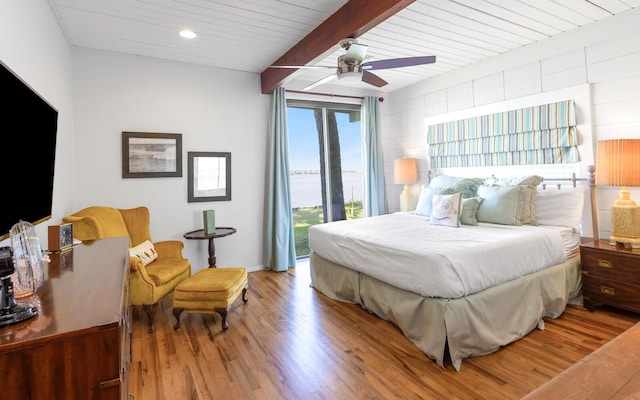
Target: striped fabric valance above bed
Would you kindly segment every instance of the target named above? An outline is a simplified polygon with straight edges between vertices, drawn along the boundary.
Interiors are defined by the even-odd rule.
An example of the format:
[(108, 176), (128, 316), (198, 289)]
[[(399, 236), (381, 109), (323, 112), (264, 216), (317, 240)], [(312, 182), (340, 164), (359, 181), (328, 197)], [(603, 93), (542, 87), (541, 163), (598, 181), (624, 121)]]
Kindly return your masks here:
[(548, 164), (574, 163), (579, 161), (574, 99), (559, 102), (432, 125), (428, 129), (429, 156), (432, 168)]

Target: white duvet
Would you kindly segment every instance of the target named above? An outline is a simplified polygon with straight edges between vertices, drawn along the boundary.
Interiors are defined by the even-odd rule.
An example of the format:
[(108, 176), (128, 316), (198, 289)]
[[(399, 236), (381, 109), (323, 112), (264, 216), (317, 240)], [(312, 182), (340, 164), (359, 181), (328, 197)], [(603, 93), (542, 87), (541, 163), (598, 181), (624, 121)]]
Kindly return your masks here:
[(312, 226), (309, 230), (309, 246), (314, 253), (325, 259), (358, 271), (402, 289), (414, 292), (427, 297), (459, 298), (565, 261), (568, 251), (564, 248), (568, 237), (572, 237), (571, 229), (558, 227), (512, 226), (481, 223), (477, 226), (462, 225), (458, 228), (430, 225), (428, 218), (411, 214), (397, 213)]

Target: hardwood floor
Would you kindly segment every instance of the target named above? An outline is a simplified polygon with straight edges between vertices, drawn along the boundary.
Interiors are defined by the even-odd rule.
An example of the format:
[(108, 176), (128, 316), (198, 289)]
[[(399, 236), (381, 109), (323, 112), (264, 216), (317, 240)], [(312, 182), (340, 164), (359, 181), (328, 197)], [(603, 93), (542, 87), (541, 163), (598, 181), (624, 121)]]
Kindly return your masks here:
[(489, 355), (464, 360), (458, 373), (449, 363), (444, 370), (427, 357), (393, 325), (370, 314), (359, 306), (334, 301), (311, 288), (308, 263), (304, 262), (286, 272), (278, 273), (266, 271), (249, 273), (248, 303), (236, 300), (228, 316), (229, 330), (222, 332), (219, 315), (183, 314), (181, 331), (174, 332), (170, 297), (161, 302), (155, 318), (157, 331), (148, 335), (141, 309), (134, 308), (133, 317), (132, 362), (130, 380), (131, 400), (271, 399), (519, 399), (624, 331), (640, 320), (640, 315), (603, 307), (590, 312), (581, 307), (569, 307), (559, 319), (545, 321), (545, 330), (534, 330), (524, 338)]

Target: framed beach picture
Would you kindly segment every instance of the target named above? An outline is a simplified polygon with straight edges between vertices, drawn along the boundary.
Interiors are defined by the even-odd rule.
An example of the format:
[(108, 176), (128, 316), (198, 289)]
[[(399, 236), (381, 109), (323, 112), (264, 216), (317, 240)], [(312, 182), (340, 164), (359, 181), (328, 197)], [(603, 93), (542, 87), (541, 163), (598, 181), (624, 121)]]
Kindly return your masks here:
[(122, 178), (129, 178), (182, 177), (182, 159), (181, 155), (182, 151), (181, 134), (161, 133), (122, 132)]

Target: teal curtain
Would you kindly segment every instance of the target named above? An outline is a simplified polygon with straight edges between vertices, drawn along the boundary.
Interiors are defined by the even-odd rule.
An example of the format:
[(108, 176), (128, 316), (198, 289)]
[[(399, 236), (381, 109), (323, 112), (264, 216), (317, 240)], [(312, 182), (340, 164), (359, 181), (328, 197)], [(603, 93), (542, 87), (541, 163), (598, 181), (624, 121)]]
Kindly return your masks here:
[(377, 97), (368, 96), (363, 99), (361, 110), (361, 120), (363, 155), (364, 183), (363, 206), (365, 216), (375, 216), (387, 213), (387, 204), (384, 174), (384, 167), (380, 134), (380, 120), (379, 101)]
[(289, 163), (286, 96), (285, 89), (281, 87), (275, 90), (273, 94), (270, 125), (268, 134), (266, 175), (265, 182), (265, 265), (267, 269), (275, 271), (285, 271), (296, 264), (295, 243), (293, 224), (293, 214), (291, 204)]

